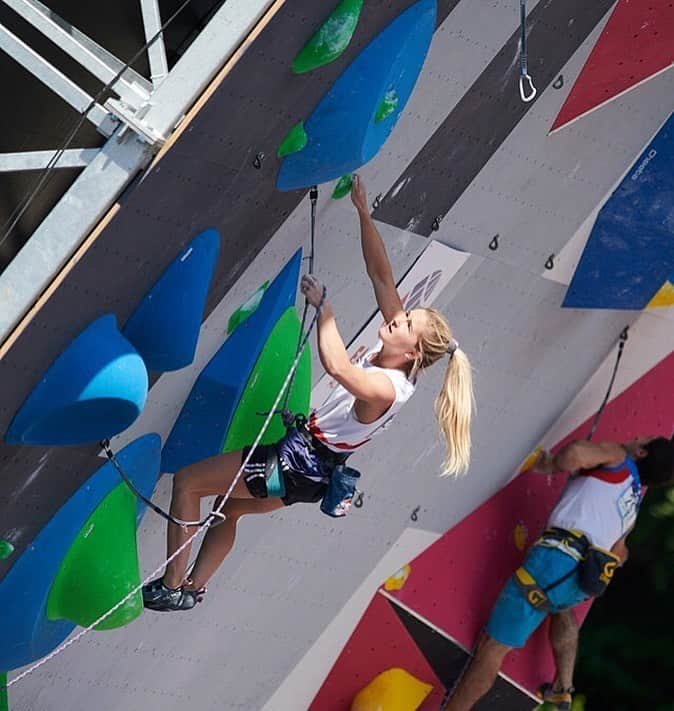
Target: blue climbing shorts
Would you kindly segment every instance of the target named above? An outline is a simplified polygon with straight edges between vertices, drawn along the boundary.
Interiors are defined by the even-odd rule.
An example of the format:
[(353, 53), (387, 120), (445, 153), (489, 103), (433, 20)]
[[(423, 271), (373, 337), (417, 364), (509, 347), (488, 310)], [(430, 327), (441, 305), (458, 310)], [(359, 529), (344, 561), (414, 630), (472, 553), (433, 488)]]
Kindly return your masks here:
[[(499, 643), (511, 647), (522, 647), (549, 613), (534, 608), (527, 600), (511, 576), (506, 584), (495, 604), (486, 628), (487, 634)], [(539, 586), (543, 588), (561, 578), (578, 565), (577, 561), (569, 555), (557, 549), (535, 544), (530, 551), (522, 565), (536, 581)], [(551, 613), (563, 612), (588, 598), (579, 587), (579, 576), (577, 572), (564, 581), (546, 592), (552, 606)]]
[[(327, 482), (332, 468), (325, 463), (316, 455), (297, 431), (293, 429), (277, 443), (258, 446), (243, 472), (243, 477), (252, 496), (256, 498), (280, 497), (285, 505), (289, 505), (300, 502), (315, 503), (322, 499), (327, 489)], [(242, 462), (251, 448), (245, 447), (242, 454)]]

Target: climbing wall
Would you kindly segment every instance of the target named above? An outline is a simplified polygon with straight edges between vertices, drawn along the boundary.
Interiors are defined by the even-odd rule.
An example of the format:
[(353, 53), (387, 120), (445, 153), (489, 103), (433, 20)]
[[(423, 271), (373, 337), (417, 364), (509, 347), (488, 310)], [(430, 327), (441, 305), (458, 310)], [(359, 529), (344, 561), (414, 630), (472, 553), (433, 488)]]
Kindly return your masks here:
[[(423, 375), (416, 395), (391, 428), (352, 461), (364, 474), (365, 504), (343, 520), (328, 520), (316, 507), (300, 506), (241, 523), (236, 548), (211, 582), (205, 603), (185, 615), (144, 614), (116, 632), (92, 632), (8, 690), (14, 709), (113, 709), (201, 707), (287, 710), (309, 708), (380, 583), (505, 486), (521, 461), (544, 436), (557, 443), (587, 419), (600, 400), (606, 359), (625, 324), (642, 324), (641, 346), (624, 372), (643, 375), (674, 349), (658, 339), (663, 323), (672, 331), (668, 302), (646, 313), (561, 307), (598, 212), (670, 114), (674, 76), (664, 71), (620, 98), (553, 133), (548, 133), (608, 22), (612, 2), (530, 2), (529, 67), (540, 93), (534, 103), (522, 105), (517, 89), (518, 12), (512, 3), (444, 0), (436, 4), (433, 35), (424, 60), (413, 47), (420, 74), (406, 103), (403, 88), (384, 76), (361, 144), (379, 149), (361, 171), (398, 280), (414, 273), (410, 289), (432, 280), (434, 269), (414, 274), (434, 240), (451, 253), (442, 287), (427, 293), (434, 306), (446, 313), (474, 368), (478, 408), (473, 429), (473, 460), (467, 478), (440, 480), (441, 448), (434, 429), (432, 403), (443, 376), (440, 368)], [(63, 273), (35, 312), (0, 350), (0, 428), (5, 434), (54, 361), (99, 317), (114, 313), (116, 331), (145, 362), (146, 389), (120, 399), (132, 406), (114, 425), (63, 448), (53, 441), (5, 437), (0, 449), (0, 536), (14, 547), (0, 563), (0, 590), (6, 589), (62, 510), (93, 482), (104, 464), (96, 438), (109, 435), (116, 452), (151, 433), (167, 445), (211, 364), (267, 309), (265, 299), (298, 248), (308, 248), (309, 206), (303, 184), (278, 185), (284, 168), (312, 147), (312, 116), (365, 49), (415, 2), (347, 3), (353, 25), (330, 62), (291, 66), (333, 9), (304, 1), (280, 5), (250, 48), (213, 88), (209, 99), (181, 128), (180, 135), (94, 235), (86, 252)], [(360, 257), (356, 217), (349, 201), (330, 198), (339, 171), (319, 188), (315, 272), (325, 281), (345, 339), (354, 350), (377, 309)], [(205, 245), (199, 268), (180, 279), (194, 285), (178, 352), (148, 350), (142, 339), (157, 322), (156, 299), (176, 292), (166, 286), (194, 240), (206, 230), (218, 231), (219, 247)], [(153, 571), (164, 559), (164, 522), (147, 513), (138, 530), (139, 575)], [(238, 403), (251, 371), (228, 372), (225, 364), (208, 383)], [(425, 542), (372, 580), (388, 550), (411, 530)], [(583, 418), (550, 435), (580, 390), (587, 395)], [(362, 609), (340, 631), (337, 622), (369, 579)], [(319, 398), (322, 372), (314, 350), (305, 382)], [(429, 669), (407, 646), (399, 664), (418, 676)], [(4, 662), (11, 681), (40, 650)], [(168, 507), (171, 477), (160, 478), (153, 499)], [(294, 301), (291, 294), (264, 328), (265, 338)], [(283, 139), (304, 121), (306, 144), (301, 135)], [(654, 344), (666, 350), (647, 368)], [(379, 662), (364, 658), (362, 667), (376, 673)], [(168, 300), (159, 314), (177, 313)], [(70, 536), (75, 540), (91, 509)], [(641, 427), (637, 409), (629, 427)], [(50, 610), (63, 612), (54, 596)], [(70, 632), (61, 626), (52, 641)], [(666, 415), (657, 425), (672, 428)]]

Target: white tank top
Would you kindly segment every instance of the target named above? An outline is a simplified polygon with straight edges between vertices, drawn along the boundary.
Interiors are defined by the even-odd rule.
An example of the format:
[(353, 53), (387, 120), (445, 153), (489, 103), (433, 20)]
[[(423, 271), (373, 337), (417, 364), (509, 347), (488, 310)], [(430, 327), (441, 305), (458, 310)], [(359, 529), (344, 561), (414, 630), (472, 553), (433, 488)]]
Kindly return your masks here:
[(386, 374), (392, 382), (395, 393), (395, 399), (387, 411), (374, 422), (366, 424), (358, 421), (354, 408), (356, 398), (340, 384), (336, 386), (322, 405), (311, 412), (308, 424), (311, 434), (332, 450), (344, 453), (353, 452), (366, 443), (375, 435), (387, 427), (400, 409), (415, 391), (415, 383), (411, 382), (402, 371), (374, 366), (371, 361), (383, 347), (382, 341), (378, 341), (375, 347), (362, 356), (354, 365), (370, 372), (381, 372)]
[(603, 467), (591, 470), (582, 470), (575, 476), (570, 479), (549, 519), (549, 525), (561, 528), (578, 530), (585, 534), (593, 545), (609, 550), (621, 538), (628, 532), (635, 522), (640, 501), (640, 485), (636, 463), (627, 456), (623, 464), (615, 467)]

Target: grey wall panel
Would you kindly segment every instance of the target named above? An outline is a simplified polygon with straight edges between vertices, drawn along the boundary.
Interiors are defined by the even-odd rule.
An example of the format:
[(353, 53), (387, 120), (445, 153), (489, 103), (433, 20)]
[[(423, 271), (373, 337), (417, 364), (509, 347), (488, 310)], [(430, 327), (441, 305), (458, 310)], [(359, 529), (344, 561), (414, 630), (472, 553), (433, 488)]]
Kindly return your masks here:
[[(396, 182), (396, 186), (409, 178), (393, 199), (391, 191), (386, 195), (381, 206), (374, 214), (379, 219), (429, 236), (434, 218), (446, 214), (500, 145), (534, 104), (521, 102), (517, 86), (519, 78), (518, 53), (519, 33), (515, 32), (464, 96), (424, 148)], [(587, 3), (581, 1), (551, 0), (537, 5), (529, 15), (528, 48), (531, 59), (530, 70), (540, 91), (552, 82), (561, 69), (612, 5), (612, 0)]]
[[(670, 98), (674, 88), (674, 72), (662, 74), (608, 105), (551, 135), (547, 133), (567, 94), (549, 88), (537, 99), (534, 107), (511, 133), (445, 217), (434, 237), (452, 246), (504, 261), (532, 274), (542, 274), (548, 256), (560, 252), (592, 211), (603, 202), (671, 112)], [(569, 85), (581, 69), (599, 34), (599, 27), (563, 70)], [(499, 250), (493, 253), (488, 246), (495, 233), (499, 235)]]

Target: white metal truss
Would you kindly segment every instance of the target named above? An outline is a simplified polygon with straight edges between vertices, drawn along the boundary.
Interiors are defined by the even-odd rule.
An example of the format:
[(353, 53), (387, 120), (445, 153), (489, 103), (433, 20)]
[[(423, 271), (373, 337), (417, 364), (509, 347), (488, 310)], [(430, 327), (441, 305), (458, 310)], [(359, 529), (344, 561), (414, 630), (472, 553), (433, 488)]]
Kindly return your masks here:
[[(0, 153), (0, 173), (11, 172), (41, 170), (49, 166), (54, 157), (54, 151), (28, 151), (30, 152)], [(63, 151), (58, 160), (57, 167), (62, 168), (74, 168), (85, 167), (90, 164), (100, 151), (97, 147), (92, 149), (70, 149)]]
[[(148, 56), (153, 83), (126, 69), (112, 86), (119, 99), (110, 99), (102, 106), (97, 105), (95, 115), (103, 126), (103, 115), (110, 123), (118, 119), (121, 123), (95, 156), (84, 151), (64, 151), (55, 167), (73, 167), (77, 161), (88, 162), (78, 177), (0, 276), (0, 345), (4, 341), (125, 188), (149, 163), (155, 151), (173, 131), (216, 74), (271, 7), (280, 8), (284, 0), (226, 0), (170, 72), (166, 73), (165, 52), (161, 36), (157, 41), (162, 50)], [(36, 0), (0, 0), (14, 9), (86, 69), (107, 84), (120, 72), (124, 64)], [(37, 154), (6, 154), (0, 157), (0, 165), (23, 164), (23, 170), (36, 169), (38, 164), (49, 165), (51, 158)], [(161, 26), (156, 0), (140, 0), (147, 38), (154, 36)], [(42, 59), (34, 65), (42, 68), (42, 80), (53, 90), (59, 87), (57, 71)], [(80, 89), (79, 106), (87, 100)], [(63, 84), (75, 95), (75, 88)]]
[(80, 64), (85, 69), (105, 84), (111, 83), (121, 71), (121, 76), (114, 81), (112, 88), (128, 105), (138, 108), (149, 99), (152, 88), (152, 84), (117, 58), (69, 23), (65, 21), (38, 0), (3, 0), (4, 3)]
[[(82, 114), (92, 103), (92, 98), (82, 89), (42, 57), (19, 38), (0, 24), (0, 48), (51, 89), (70, 105)], [(88, 118), (104, 136), (110, 136), (116, 127), (116, 121), (111, 114), (95, 102), (88, 112)]]
[[(151, 80), (154, 87), (158, 86), (168, 74), (168, 66), (163, 38), (160, 37), (158, 41), (153, 42), (148, 49), (148, 57), (150, 68)], [(161, 27), (161, 18), (157, 0), (140, 0), (141, 9), (146, 39), (149, 42), (159, 31)]]

